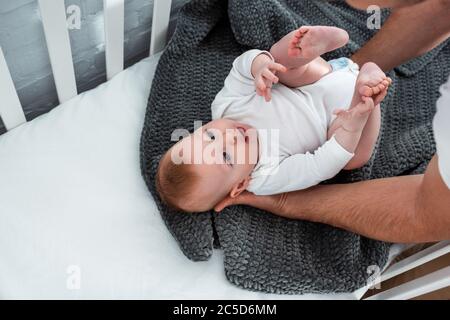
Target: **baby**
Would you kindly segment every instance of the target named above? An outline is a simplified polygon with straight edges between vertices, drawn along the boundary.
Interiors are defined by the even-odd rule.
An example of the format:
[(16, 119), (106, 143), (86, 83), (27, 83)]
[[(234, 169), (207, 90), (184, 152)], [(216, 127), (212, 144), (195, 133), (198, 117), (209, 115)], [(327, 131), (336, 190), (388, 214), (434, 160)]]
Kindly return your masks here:
[(380, 129), (380, 102), (384, 99), (391, 81), (374, 62), (365, 64), (360, 68), (348, 58), (341, 58), (326, 62), (320, 55), (345, 45), (348, 41), (348, 32), (335, 27), (317, 26), (304, 26), (285, 36), (271, 47), (270, 52), (253, 49), (236, 58), (222, 88), (211, 105), (213, 120), (197, 129), (190, 135), (177, 142), (161, 159), (156, 178), (156, 186), (161, 199), (172, 208), (188, 212), (196, 212), (210, 210), (221, 200), (228, 196), (235, 197), (245, 190), (261, 195), (275, 194), (308, 188), (335, 176), (342, 169), (353, 169), (361, 167), (370, 159)]

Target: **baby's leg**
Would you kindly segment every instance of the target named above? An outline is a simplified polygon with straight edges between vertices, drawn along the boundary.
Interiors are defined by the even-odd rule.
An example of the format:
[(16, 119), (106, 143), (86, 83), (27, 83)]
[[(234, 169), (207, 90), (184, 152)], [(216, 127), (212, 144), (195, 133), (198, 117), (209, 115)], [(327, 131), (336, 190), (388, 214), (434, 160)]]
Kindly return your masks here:
[(348, 163), (344, 169), (351, 170), (359, 168), (365, 165), (370, 159), (372, 155), (379, 134), (381, 123), (381, 115), (380, 104), (376, 104), (369, 116), (362, 132), (356, 149), (354, 153), (355, 154), (351, 161)]
[[(369, 160), (373, 152), (374, 147), (377, 140), (380, 128), (381, 118), (380, 104), (386, 95), (391, 81), (377, 65), (373, 63), (365, 63), (362, 67), (357, 79), (355, 87), (355, 91), (351, 105), (349, 110), (350, 110), (362, 102), (364, 97), (371, 97), (374, 101), (375, 106), (368, 117), (355, 151), (355, 155), (345, 168), (349, 170), (361, 167)], [(341, 125), (340, 120), (336, 119), (329, 128), (328, 133), (328, 137), (331, 137), (334, 133)]]
[(368, 119), (365, 127), (362, 133), (361, 138), (355, 153), (356, 159), (355, 158), (354, 168), (359, 168), (368, 162), (372, 155), (379, 134), (381, 123), (381, 113), (380, 104), (387, 94), (388, 88), (392, 81), (375, 63), (365, 63), (362, 67), (356, 83), (355, 90), (354, 100), (351, 106), (353, 106), (360, 102), (363, 96), (369, 97), (373, 98), (375, 107)]
[(291, 87), (297, 87), (313, 83), (332, 70), (330, 65), (319, 56), (325, 53), (336, 49), (344, 45), (348, 42), (348, 35), (346, 31), (340, 28), (323, 26), (302, 26), (302, 27), (286, 35), (279, 41), (273, 45), (270, 51), (277, 62), (282, 64), (289, 69), (287, 72), (277, 75), (282, 83)]
[(364, 130), (369, 117), (374, 109), (374, 102), (372, 98), (364, 97), (364, 100), (349, 110), (342, 110), (337, 113), (337, 117), (333, 124), (336, 125), (334, 132), (329, 131), (329, 137), (334, 134), (336, 141), (345, 149), (349, 152), (354, 153), (354, 156), (344, 169), (350, 169), (354, 168), (356, 162), (353, 159), (358, 159), (358, 154), (356, 151), (360, 142), (363, 130)]

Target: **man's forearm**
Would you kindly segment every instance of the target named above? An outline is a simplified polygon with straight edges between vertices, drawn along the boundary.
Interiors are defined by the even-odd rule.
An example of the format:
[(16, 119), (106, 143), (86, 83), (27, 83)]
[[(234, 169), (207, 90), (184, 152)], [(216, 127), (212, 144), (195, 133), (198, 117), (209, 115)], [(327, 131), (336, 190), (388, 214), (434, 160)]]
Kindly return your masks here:
[(304, 190), (267, 196), (259, 196), (246, 192), (235, 198), (228, 197), (215, 206), (216, 211), (220, 211), (226, 206), (238, 204), (250, 205), (287, 218), (307, 220), (328, 224), (354, 232), (372, 238), (392, 242), (429, 242), (450, 239), (450, 191), (440, 175), (437, 155), (430, 162), (424, 175), (405, 176), (379, 179), (348, 184), (320, 185)]
[[(385, 72), (395, 67), (429, 51), (450, 36), (450, 0), (427, 0), (417, 4), (394, 10), (377, 34), (352, 56), (352, 59), (361, 66), (365, 63), (370, 61), (374, 62), (381, 67)], [(374, 0), (372, 4), (377, 4), (378, 0)]]
[(443, 239), (441, 235), (437, 229), (436, 233), (430, 234), (428, 222), (418, 215), (416, 209), (416, 201), (424, 175), (415, 175), (374, 180), (348, 184), (317, 186), (304, 191), (288, 193), (280, 204), (282, 208), (276, 214), (295, 219), (299, 218), (332, 225), (341, 228), (375, 239), (394, 242), (425, 242)]

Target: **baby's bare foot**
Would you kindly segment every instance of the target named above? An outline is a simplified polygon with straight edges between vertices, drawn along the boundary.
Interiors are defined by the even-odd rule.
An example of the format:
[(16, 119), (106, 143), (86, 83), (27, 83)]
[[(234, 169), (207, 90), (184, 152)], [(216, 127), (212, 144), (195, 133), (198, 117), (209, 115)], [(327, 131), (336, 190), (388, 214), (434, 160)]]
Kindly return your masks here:
[(293, 57), (310, 58), (314, 58), (343, 46), (348, 42), (349, 38), (348, 33), (344, 30), (336, 27), (322, 26), (303, 26), (293, 32), (292, 38), (289, 44), (288, 55)]
[(375, 63), (370, 62), (364, 64), (361, 69), (356, 84), (358, 93), (365, 97), (371, 97), (374, 99), (375, 105), (379, 104), (383, 100), (386, 95), (388, 88), (393, 81), (388, 77), (385, 74)]

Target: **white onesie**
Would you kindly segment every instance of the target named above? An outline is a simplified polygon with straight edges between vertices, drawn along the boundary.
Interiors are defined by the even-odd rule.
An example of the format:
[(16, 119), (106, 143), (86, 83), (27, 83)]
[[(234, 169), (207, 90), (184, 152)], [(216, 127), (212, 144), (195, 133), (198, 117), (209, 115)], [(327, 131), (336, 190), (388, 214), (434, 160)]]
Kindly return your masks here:
[(357, 66), (351, 62), (347, 65), (326, 75), (315, 83), (297, 88), (290, 88), (282, 84), (274, 84), (272, 88), (272, 99), (267, 103), (264, 98), (256, 94), (251, 68), (254, 58), (263, 52), (273, 58), (269, 52), (253, 49), (244, 53), (235, 60), (231, 71), (225, 80), (223, 89), (218, 93), (212, 104), (212, 119), (227, 118), (247, 124), (257, 129), (259, 145), (259, 159), (251, 175), (251, 180), (247, 190), (258, 195), (267, 195), (303, 189), (310, 187), (335, 176), (349, 162), (353, 155), (344, 149), (333, 137), (327, 141), (327, 130), (334, 118), (333, 111), (338, 108), (345, 109), (349, 107), (353, 96), (357, 73)]

